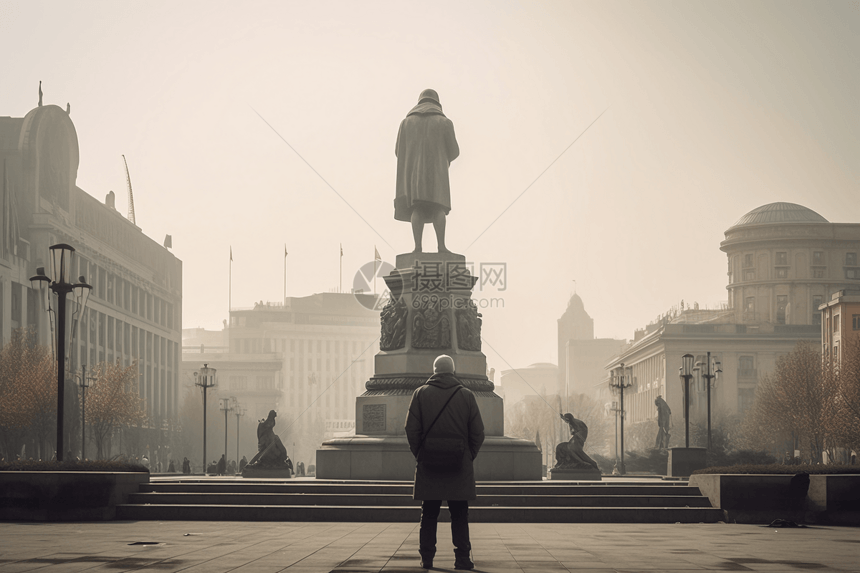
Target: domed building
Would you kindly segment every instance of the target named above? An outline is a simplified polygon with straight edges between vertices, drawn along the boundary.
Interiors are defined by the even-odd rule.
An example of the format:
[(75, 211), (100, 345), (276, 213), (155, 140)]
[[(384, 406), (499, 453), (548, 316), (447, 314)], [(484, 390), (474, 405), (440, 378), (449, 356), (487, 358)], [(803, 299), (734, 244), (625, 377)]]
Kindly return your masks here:
[(728, 256), (728, 303), (734, 314), (733, 321), (740, 324), (771, 323), (781, 325), (820, 325), (819, 307), (835, 292), (860, 285), (860, 267), (857, 262), (860, 249), (860, 224), (845, 224), (831, 223), (815, 211), (797, 204), (780, 202), (761, 206), (746, 214), (727, 230), (720, 248)]
[[(683, 392), (678, 372), (683, 354), (692, 354), (701, 367), (697, 374), (705, 372), (708, 355), (721, 363), (721, 372), (711, 391), (712, 413), (729, 414), (742, 413), (752, 405), (757, 385), (762, 376), (774, 370), (777, 360), (792, 350), (800, 340), (820, 345), (822, 338), (820, 307), (836, 295), (860, 288), (860, 223), (831, 223), (810, 208), (792, 203), (779, 202), (761, 206), (747, 213), (725, 231), (725, 238), (719, 246), (728, 258), (728, 304), (725, 309), (703, 310), (686, 308), (674, 309), (657, 321), (636, 332), (633, 341), (607, 363), (601, 393), (607, 401), (612, 400), (607, 382), (610, 370), (622, 366), (631, 369), (633, 384), (625, 393), (626, 421), (632, 424), (656, 419), (655, 398), (661, 395), (671, 407), (675, 421), (670, 446), (683, 444)], [(699, 375), (693, 382), (690, 404), (691, 422), (704, 424), (707, 416), (707, 385)], [(854, 325), (845, 318), (841, 323)]]

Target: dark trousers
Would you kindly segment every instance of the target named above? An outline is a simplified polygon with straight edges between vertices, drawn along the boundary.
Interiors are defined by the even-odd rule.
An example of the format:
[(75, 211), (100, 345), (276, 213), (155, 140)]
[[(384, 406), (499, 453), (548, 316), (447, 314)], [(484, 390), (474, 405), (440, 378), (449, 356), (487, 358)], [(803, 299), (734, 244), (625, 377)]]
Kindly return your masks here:
[[(436, 552), (437, 530), (437, 521), (441, 506), (441, 500), (425, 500), (422, 504), (419, 538), (419, 552), (422, 558), (432, 559)], [(468, 513), (468, 501), (463, 500), (459, 501), (452, 500), (447, 502), (451, 517), (452, 540), (455, 547), (455, 556), (461, 558), (468, 558), (471, 550), (469, 538)]]

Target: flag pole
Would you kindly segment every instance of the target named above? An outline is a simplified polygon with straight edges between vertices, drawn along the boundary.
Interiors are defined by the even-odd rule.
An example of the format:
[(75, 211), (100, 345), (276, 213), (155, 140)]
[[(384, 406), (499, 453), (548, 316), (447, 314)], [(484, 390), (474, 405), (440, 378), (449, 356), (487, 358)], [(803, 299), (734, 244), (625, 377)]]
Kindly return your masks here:
[(285, 244), (284, 249), (284, 305), (286, 308), (287, 294), (287, 258), (288, 254), (287, 249)]
[(228, 327), (231, 322), (231, 318), (230, 314), (232, 309), (232, 264), (233, 260), (232, 251), (232, 246), (230, 246), (229, 270), (228, 293)]
[(378, 252), (376, 247), (374, 244), (374, 261), (373, 284), (373, 291), (374, 297), (376, 294), (376, 288), (377, 268)]
[(339, 288), (338, 292), (342, 294), (342, 261), (343, 255), (342, 242), (340, 245), (339, 273)]

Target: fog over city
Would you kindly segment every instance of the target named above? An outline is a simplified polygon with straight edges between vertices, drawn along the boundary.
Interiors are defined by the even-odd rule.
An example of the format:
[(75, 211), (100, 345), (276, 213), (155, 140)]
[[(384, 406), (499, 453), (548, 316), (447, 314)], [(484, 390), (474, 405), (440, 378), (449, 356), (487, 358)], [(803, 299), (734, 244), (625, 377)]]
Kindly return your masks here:
[[(1, 113), (21, 118), (36, 105), (40, 80), (46, 104), (70, 105), (81, 153), (76, 185), (100, 200), (113, 189), (121, 214), (128, 210), (123, 153), (133, 181), (137, 225), (159, 242), (168, 233), (183, 267), (182, 326), (220, 329), (228, 310), (228, 263), (233, 253), (232, 305), (237, 308), (283, 298), (283, 252), (288, 249), (288, 296), (304, 296), (339, 288), (339, 247), (343, 248), (343, 290), (350, 290), (355, 272), (378, 252), (386, 262), (413, 249), (409, 225), (393, 220), (396, 160), (393, 152), (398, 125), (426, 87), (435, 89), (456, 130), (461, 153), (450, 169), (452, 206), (448, 221), (448, 247), (474, 263), (505, 263), (507, 286), (489, 285), (474, 297), (499, 299), (482, 309), (486, 359), (497, 370), (556, 360), (556, 322), (575, 288), (594, 320), (595, 336), (625, 338), (681, 301), (714, 307), (726, 301), (726, 255), (718, 249), (725, 230), (748, 211), (771, 202), (801, 203), (832, 222), (860, 222), (860, 117), (856, 105), (860, 91), (860, 13), (856, 2), (567, 2), (290, 2), (252, 3), (202, 2), (0, 2)], [(431, 228), (425, 229), (426, 250), (436, 250)]]

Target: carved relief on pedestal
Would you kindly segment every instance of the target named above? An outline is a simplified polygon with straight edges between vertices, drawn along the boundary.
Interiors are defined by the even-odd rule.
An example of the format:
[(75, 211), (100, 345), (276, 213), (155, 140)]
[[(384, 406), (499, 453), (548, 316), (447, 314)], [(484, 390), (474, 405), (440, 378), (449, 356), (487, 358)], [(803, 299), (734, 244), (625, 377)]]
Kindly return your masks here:
[(450, 321), (446, 311), (440, 310), (434, 306), (413, 309), (411, 346), (415, 348), (438, 349), (451, 349), (451, 338)]
[(477, 308), (470, 304), (469, 307), (455, 310), (455, 315), (457, 330), (458, 346), (460, 350), (477, 351), (481, 351), (481, 324), (482, 326), (481, 314), (477, 312)]
[(406, 306), (401, 299), (391, 298), (383, 308), (381, 315), (381, 327), (380, 350), (386, 351), (402, 349), (405, 345), (407, 318), (408, 313)]

